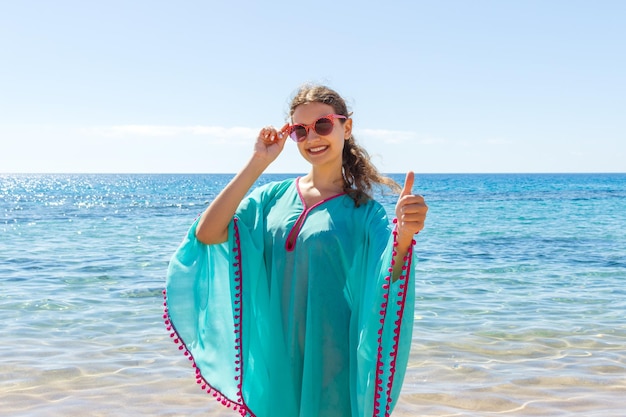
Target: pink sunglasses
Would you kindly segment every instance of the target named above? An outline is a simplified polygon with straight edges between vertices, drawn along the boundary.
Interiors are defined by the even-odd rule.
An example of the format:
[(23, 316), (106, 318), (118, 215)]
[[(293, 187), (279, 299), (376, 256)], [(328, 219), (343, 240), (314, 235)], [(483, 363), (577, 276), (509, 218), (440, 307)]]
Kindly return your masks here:
[(289, 135), (294, 141), (299, 142), (305, 140), (308, 135), (310, 129), (312, 128), (318, 135), (323, 136), (330, 134), (334, 128), (334, 119), (347, 119), (346, 116), (335, 114), (329, 114), (318, 119), (313, 123), (308, 125), (300, 124), (296, 124), (289, 126), (287, 131)]

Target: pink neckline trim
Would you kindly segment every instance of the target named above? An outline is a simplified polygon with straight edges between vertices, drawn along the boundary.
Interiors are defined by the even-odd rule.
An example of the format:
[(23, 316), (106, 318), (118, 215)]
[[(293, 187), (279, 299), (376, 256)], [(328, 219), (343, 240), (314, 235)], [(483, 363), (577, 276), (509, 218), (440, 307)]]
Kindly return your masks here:
[(294, 224), (286, 240), (285, 248), (289, 253), (295, 249), (297, 238), (308, 215), (312, 210), (321, 205), (331, 200), (341, 196), (345, 195), (345, 192), (342, 192), (320, 201), (310, 207), (307, 207), (305, 200), (302, 194), (299, 185), (300, 176), (295, 181), (295, 186), (299, 197), (304, 209)]

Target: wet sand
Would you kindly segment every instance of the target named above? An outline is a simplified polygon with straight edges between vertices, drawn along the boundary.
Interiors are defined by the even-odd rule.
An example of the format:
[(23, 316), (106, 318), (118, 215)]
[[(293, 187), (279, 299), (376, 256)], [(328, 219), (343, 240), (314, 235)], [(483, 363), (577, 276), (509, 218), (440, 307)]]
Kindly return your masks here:
[[(612, 417), (623, 416), (623, 395), (626, 391), (626, 351), (615, 344), (615, 339), (602, 343), (582, 337), (578, 346), (552, 340), (552, 348), (545, 344), (543, 351), (537, 350), (537, 343), (527, 345), (532, 351), (514, 350), (510, 342), (494, 340), (489, 344), (467, 346), (461, 339), (440, 344), (414, 343), (403, 392), (393, 415), (398, 417), (419, 416), (565, 416), (578, 415)], [(191, 367), (165, 336), (156, 334), (137, 347), (130, 344), (110, 345), (105, 341), (81, 341), (82, 347), (67, 350), (51, 341), (22, 347), (2, 345), (2, 381), (0, 385), (0, 402), (5, 416), (192, 416), (196, 415), (225, 417), (239, 415), (218, 404), (195, 384)], [(503, 344), (504, 351), (498, 353), (497, 344)], [(36, 355), (37, 359), (30, 362), (29, 355)]]

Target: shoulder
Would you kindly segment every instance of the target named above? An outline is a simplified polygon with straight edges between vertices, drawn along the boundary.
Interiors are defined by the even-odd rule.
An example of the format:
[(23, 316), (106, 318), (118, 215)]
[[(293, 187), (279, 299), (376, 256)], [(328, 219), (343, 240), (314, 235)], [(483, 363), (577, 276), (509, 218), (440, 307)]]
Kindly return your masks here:
[(279, 198), (291, 189), (295, 189), (295, 178), (289, 178), (289, 179), (277, 181), (271, 181), (260, 184), (250, 192), (244, 200), (244, 201), (256, 201), (261, 203), (278, 198)]
[(379, 202), (373, 199), (368, 200), (357, 207), (351, 198), (345, 195), (342, 201), (343, 215), (349, 218), (351, 223), (356, 230), (361, 230), (365, 233), (377, 233), (381, 230), (389, 228), (389, 218), (385, 207)]
[(288, 192), (291, 188), (295, 188), (295, 179), (285, 179), (287, 180), (265, 182), (252, 189), (239, 205), (237, 210), (237, 214), (240, 218), (245, 216), (248, 213), (255, 213), (260, 211), (264, 211), (266, 207), (271, 206), (273, 201), (279, 199)]
[(355, 213), (359, 213), (370, 218), (374, 217), (383, 220), (387, 221), (387, 215), (385, 207), (381, 203), (376, 200), (369, 198), (368, 200), (357, 207), (355, 207)]
[(284, 179), (286, 180), (276, 181), (271, 181), (260, 185), (252, 192), (262, 195), (270, 195), (275, 196), (281, 194), (290, 189), (295, 189), (295, 178)]

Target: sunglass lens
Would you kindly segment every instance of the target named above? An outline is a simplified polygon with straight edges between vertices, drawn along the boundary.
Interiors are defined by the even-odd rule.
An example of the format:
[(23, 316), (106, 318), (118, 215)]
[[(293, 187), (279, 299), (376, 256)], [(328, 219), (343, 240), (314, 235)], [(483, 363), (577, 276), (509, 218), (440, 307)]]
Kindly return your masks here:
[(321, 136), (327, 135), (331, 133), (333, 129), (333, 122), (331, 119), (327, 118), (321, 118), (315, 122), (315, 130), (318, 135), (323, 135)]
[(300, 125), (297, 125), (293, 127), (291, 131), (290, 136), (294, 141), (299, 142), (303, 140), (306, 136), (307, 135), (307, 131), (305, 127)]

